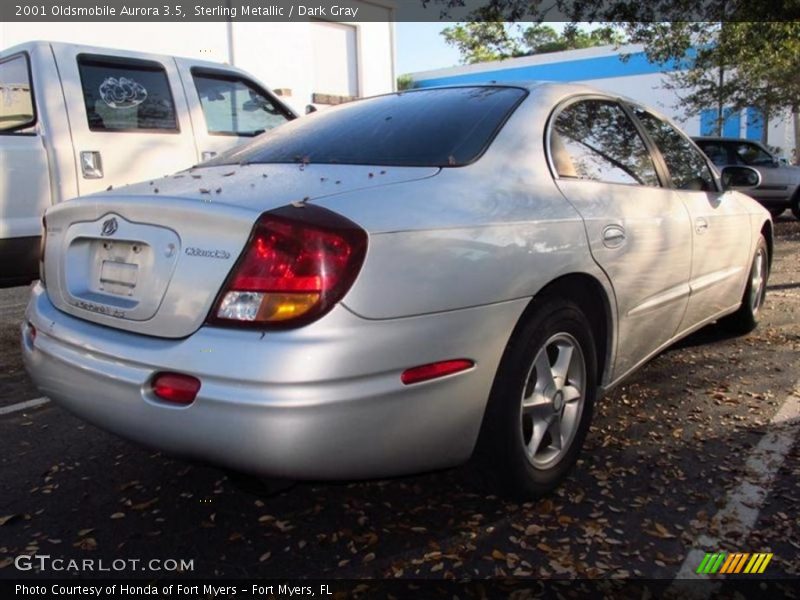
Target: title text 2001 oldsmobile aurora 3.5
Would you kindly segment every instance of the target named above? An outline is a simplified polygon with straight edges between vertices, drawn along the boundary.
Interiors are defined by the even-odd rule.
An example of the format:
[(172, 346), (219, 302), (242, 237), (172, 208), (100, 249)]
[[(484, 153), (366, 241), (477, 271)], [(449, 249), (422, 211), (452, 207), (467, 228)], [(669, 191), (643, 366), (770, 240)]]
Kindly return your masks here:
[(387, 95), (346, 104), (281, 126), (188, 172), (60, 204), (47, 212), (42, 282), (34, 287), (21, 337), (26, 365), (41, 391), (86, 420), (144, 444), (241, 470), (289, 478), (350, 478), (394, 475), (455, 465), (472, 458), (501, 488), (518, 495), (542, 494), (556, 486), (577, 459), (597, 397), (677, 338), (721, 317), (740, 332), (754, 328), (764, 297), (772, 244), (772, 224), (767, 212), (747, 196), (723, 188), (757, 185), (759, 175), (749, 167), (731, 167), (718, 175), (694, 144), (671, 124), (646, 108), (575, 85), (532, 84), (442, 88)]

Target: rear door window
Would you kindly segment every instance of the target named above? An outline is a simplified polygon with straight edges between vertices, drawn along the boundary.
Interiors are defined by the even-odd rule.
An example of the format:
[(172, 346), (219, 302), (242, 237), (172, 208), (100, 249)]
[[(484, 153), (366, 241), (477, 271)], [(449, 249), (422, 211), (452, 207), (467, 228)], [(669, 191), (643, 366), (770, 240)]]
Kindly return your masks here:
[(218, 135), (253, 136), (273, 128), (292, 119), (292, 115), (275, 101), (271, 99), (267, 93), (251, 82), (236, 76), (192, 69), (192, 74), (204, 115), (208, 133)]
[(175, 132), (179, 131), (174, 102), (166, 72), (163, 66), (157, 62), (134, 59), (120, 59), (82, 55), (77, 58), (89, 129), (93, 131), (138, 132), (151, 132), (160, 133)]
[(594, 180), (611, 183), (653, 186), (658, 187), (660, 183), (651, 157), (634, 124), (619, 104), (609, 100), (590, 99), (579, 101), (569, 105), (556, 116), (551, 137), (550, 149), (553, 163), (560, 177)]
[(32, 87), (30, 79), (27, 56), (22, 54), (0, 62), (0, 132), (10, 132), (32, 126), (36, 122)]

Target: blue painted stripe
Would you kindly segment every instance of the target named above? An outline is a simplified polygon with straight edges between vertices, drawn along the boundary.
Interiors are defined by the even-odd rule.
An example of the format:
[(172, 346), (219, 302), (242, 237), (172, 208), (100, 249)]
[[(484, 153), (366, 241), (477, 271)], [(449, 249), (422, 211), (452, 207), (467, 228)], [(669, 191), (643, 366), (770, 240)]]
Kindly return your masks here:
[(502, 68), (478, 72), (458, 74), (415, 80), (416, 87), (432, 87), (441, 85), (496, 82), (507, 82), (533, 80), (566, 81), (577, 81), (650, 74), (674, 71), (680, 67), (680, 61), (675, 61), (662, 65), (650, 62), (644, 52), (631, 54), (627, 61), (622, 61), (618, 55), (591, 58), (527, 66)]
[[(723, 122), (722, 135), (726, 137), (739, 137), (741, 130), (741, 115), (740, 111), (736, 111), (731, 107), (725, 107), (723, 110), (724, 121)], [(717, 109), (710, 109), (703, 109), (700, 113), (700, 127), (701, 135), (706, 136), (718, 136), (717, 121)], [(750, 126), (748, 120), (748, 128)]]
[(703, 109), (700, 114), (700, 130), (702, 136), (715, 136), (717, 132), (716, 127), (716, 119), (717, 111), (713, 109)]
[(760, 141), (762, 138), (764, 127), (764, 121), (762, 112), (757, 108), (753, 107), (749, 107), (746, 113), (747, 117), (746, 134), (747, 139)]
[(723, 125), (723, 136), (728, 137), (734, 137), (738, 138), (740, 136), (741, 128), (741, 115), (740, 111), (734, 111), (732, 108), (726, 107), (723, 111), (724, 120)]

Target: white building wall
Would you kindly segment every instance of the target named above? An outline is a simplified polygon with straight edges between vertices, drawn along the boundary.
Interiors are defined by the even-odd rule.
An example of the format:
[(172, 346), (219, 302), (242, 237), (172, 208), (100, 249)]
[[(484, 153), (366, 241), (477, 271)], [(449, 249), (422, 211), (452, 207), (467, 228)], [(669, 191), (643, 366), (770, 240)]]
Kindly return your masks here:
[(111, 23), (91, 22), (69, 23), (37, 22), (33, 23), (0, 23), (0, 47), (4, 48), (28, 41), (41, 40), (70, 43), (197, 58), (225, 63), (228, 59), (226, 22), (161, 23)]
[[(291, 96), (282, 98), (301, 114), (314, 93), (330, 93), (330, 90), (313, 90), (314, 62), (310, 22), (276, 23), (267, 22), (109, 23), (37, 23), (0, 23), (0, 49), (33, 40), (55, 41), (195, 58), (233, 64), (251, 73), (269, 87), (291, 90)], [(386, 15), (386, 21), (352, 23), (357, 33), (357, 59), (359, 96), (364, 96), (390, 92), (395, 88), (394, 65), (394, 24), (391, 20), (392, 7), (376, 1), (363, 3), (372, 15)], [(329, 63), (321, 68), (339, 68), (337, 64)]]

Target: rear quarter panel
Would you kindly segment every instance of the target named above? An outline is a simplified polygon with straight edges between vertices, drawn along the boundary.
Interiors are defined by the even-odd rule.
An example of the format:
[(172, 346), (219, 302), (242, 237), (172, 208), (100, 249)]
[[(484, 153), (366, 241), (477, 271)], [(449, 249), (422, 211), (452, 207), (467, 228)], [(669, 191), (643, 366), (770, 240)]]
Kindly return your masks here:
[(546, 162), (543, 139), (544, 125), (551, 108), (566, 91), (562, 87), (558, 92), (536, 89), (514, 112), (483, 156), (469, 166), (445, 169), (433, 178), (353, 193), (344, 197), (324, 198), (317, 202), (354, 220), (370, 233), (368, 254), (359, 277), (343, 302), (351, 310), (364, 318), (383, 319), (452, 310), (533, 296), (547, 284), (565, 274), (579, 272), (596, 276), (613, 299), (608, 283), (590, 256), (583, 221), (555, 186)]

